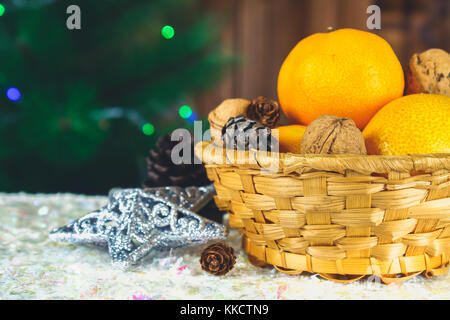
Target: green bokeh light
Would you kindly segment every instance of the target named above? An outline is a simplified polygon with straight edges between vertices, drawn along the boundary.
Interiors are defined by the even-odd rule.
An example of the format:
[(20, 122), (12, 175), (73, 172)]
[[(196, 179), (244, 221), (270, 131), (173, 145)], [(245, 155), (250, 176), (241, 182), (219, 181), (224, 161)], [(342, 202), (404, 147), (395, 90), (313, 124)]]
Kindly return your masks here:
[(189, 118), (192, 114), (193, 111), (192, 110), (188, 105), (184, 105), (179, 108), (179, 115), (184, 119), (185, 119)]
[(0, 16), (2, 16), (3, 15), (5, 11), (5, 7), (1, 4), (0, 5)]
[(161, 30), (161, 34), (162, 34), (164, 38), (169, 39), (173, 38), (175, 33), (174, 28), (172, 26), (166, 25)]
[(154, 133), (155, 129), (153, 125), (149, 123), (147, 123), (142, 126), (142, 130), (145, 135), (152, 135)]

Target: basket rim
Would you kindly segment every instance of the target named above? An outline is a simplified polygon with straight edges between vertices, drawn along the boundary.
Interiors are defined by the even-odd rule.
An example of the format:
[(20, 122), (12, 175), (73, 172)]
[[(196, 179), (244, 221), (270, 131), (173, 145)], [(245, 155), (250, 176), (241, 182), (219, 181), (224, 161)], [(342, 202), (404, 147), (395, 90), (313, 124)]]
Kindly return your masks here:
[(237, 167), (245, 169), (267, 169), (276, 168), (272, 173), (279, 173), (288, 174), (292, 172), (306, 172), (314, 170), (338, 172), (344, 172), (348, 170), (359, 172), (365, 174), (376, 173), (405, 172), (434, 172), (440, 170), (450, 170), (450, 153), (417, 154), (401, 155), (366, 155), (344, 154), (299, 154), (275, 152), (261, 152), (256, 150), (244, 151), (239, 151), (227, 149), (217, 145), (212, 141), (200, 141), (195, 146), (195, 154), (204, 164), (209, 165), (229, 167)]

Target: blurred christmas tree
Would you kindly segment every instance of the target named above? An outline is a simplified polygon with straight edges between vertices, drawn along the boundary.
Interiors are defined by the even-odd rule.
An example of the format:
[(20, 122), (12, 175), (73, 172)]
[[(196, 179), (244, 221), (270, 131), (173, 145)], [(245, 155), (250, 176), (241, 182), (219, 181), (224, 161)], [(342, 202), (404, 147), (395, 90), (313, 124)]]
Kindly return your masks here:
[[(7, 191), (105, 193), (113, 186), (138, 186), (142, 178), (139, 170), (145, 170), (144, 155), (153, 147), (157, 137), (178, 127), (190, 127), (189, 122), (179, 116), (178, 108), (187, 103), (193, 94), (209, 87), (220, 79), (225, 66), (233, 61), (231, 57), (223, 57), (218, 39), (220, 32), (218, 17), (206, 11), (198, 0), (86, 0), (82, 1), (48, 0), (12, 0), (2, 2), (3, 13), (0, 18), (0, 106), (0, 191)], [(81, 30), (68, 30), (66, 26), (66, 8), (74, 3), (81, 8)], [(190, 115), (189, 121), (195, 119), (196, 113), (185, 107), (182, 116)]]

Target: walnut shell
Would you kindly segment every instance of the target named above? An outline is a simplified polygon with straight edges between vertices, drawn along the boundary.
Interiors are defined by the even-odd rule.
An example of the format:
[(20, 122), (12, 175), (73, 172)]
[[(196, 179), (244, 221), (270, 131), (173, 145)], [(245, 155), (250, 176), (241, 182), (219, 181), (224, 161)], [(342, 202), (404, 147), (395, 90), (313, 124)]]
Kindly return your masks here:
[(423, 93), (432, 93), (450, 96), (450, 54), (443, 50), (439, 49), (431, 49), (419, 54), (417, 53), (412, 56), (406, 71), (407, 84), (406, 93), (408, 94)]
[(346, 118), (340, 118), (336, 116), (328, 115), (323, 115), (316, 118), (306, 129), (301, 141), (301, 152), (305, 154), (340, 154), (344, 153), (351, 154), (367, 154), (364, 139), (360, 131), (356, 126), (353, 120)]
[(210, 113), (209, 119), (216, 125), (222, 127), (231, 117), (235, 117), (244, 113), (251, 102), (249, 100), (238, 98), (234, 99), (226, 99)]

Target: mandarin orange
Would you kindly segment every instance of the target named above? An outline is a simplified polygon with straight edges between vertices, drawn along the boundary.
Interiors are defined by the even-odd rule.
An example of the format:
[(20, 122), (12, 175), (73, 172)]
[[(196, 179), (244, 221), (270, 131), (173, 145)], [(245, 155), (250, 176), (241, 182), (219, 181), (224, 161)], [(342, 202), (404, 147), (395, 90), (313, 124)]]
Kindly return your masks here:
[(354, 120), (358, 128), (363, 129), (372, 117), (380, 108), (403, 94), (404, 86), (404, 75), (400, 63), (390, 45), (382, 38), (377, 35), (367, 32), (353, 29), (342, 29), (331, 32), (314, 34), (300, 41), (292, 50), (283, 63), (278, 76), (278, 96), (280, 104), (284, 112), (292, 123), (307, 125), (317, 117), (324, 114), (331, 114), (341, 117), (348, 117)]
[(389, 103), (380, 110), (371, 120), (363, 131), (363, 136), (365, 139), (367, 150), (369, 154), (397, 155), (414, 154), (435, 153), (450, 153), (450, 97), (433, 94), (414, 94), (399, 98)]
[(300, 154), (301, 152), (301, 141), (304, 133), (306, 129), (306, 126), (298, 125), (288, 125), (284, 126), (281, 126), (271, 130), (275, 136), (274, 130), (278, 130), (278, 136), (280, 152), (288, 152)]

